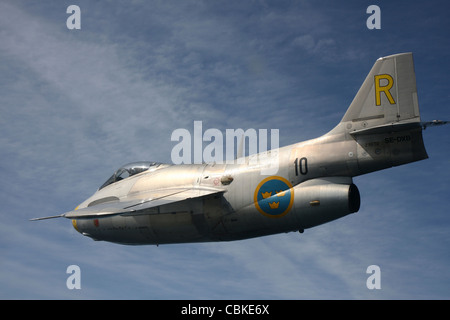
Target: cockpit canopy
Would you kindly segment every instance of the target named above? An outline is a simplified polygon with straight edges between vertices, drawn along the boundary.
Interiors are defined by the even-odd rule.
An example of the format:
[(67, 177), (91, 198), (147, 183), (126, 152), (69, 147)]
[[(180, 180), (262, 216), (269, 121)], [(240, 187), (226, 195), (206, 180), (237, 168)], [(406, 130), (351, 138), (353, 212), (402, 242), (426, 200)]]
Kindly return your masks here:
[(114, 174), (99, 188), (99, 190), (109, 185), (129, 177), (148, 170), (151, 169), (156, 169), (160, 167), (163, 163), (155, 162), (132, 162), (134, 163), (129, 163), (116, 170)]

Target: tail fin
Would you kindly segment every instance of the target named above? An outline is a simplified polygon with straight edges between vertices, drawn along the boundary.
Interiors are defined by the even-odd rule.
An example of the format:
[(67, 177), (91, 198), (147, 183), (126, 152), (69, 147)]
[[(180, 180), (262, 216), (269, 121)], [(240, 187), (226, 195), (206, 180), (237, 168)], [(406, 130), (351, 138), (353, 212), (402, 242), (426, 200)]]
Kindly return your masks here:
[(420, 118), (415, 74), (412, 53), (403, 53), (380, 58), (375, 63), (338, 126), (331, 132), (338, 133), (345, 133), (346, 138), (357, 141), (357, 160), (360, 173), (365, 173), (428, 158), (423, 142), (422, 133), (422, 126)]
[(380, 125), (405, 123), (420, 122), (420, 118), (415, 74), (412, 53), (406, 53), (388, 56), (378, 59), (372, 68), (344, 116), (342, 122), (352, 121), (354, 131), (372, 128)]

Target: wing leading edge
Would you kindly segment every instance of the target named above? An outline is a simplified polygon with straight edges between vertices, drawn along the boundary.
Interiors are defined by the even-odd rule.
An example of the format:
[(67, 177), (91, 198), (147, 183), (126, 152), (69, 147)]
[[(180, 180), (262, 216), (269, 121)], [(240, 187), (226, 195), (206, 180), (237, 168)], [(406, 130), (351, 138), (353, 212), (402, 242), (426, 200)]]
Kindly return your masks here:
[(111, 201), (80, 209), (70, 211), (60, 215), (37, 218), (30, 219), (30, 221), (36, 221), (63, 217), (70, 219), (86, 219), (104, 217), (118, 215), (129, 215), (152, 214), (158, 214), (156, 209), (153, 213), (150, 209), (165, 205), (190, 199), (201, 198), (210, 195), (224, 193), (226, 190), (211, 188), (168, 188), (170, 189), (155, 190), (141, 194), (136, 195), (134, 199), (123, 201)]

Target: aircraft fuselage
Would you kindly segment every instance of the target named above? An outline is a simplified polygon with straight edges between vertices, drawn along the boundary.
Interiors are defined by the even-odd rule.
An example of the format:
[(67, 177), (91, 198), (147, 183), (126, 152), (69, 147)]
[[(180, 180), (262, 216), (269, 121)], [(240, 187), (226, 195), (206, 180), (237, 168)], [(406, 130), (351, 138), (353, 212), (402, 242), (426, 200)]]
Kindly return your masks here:
[[(350, 129), (337, 128), (325, 136), (275, 150), (271, 158), (256, 159), (257, 155), (246, 157), (244, 163), (173, 165), (151, 172), (145, 172), (108, 186), (100, 190), (78, 207), (82, 208), (112, 196), (122, 199), (150, 190), (161, 189), (177, 186), (181, 188), (188, 187), (221, 188), (224, 194), (214, 194), (200, 198), (194, 198), (149, 209), (143, 214), (128, 216), (116, 216), (73, 220), (73, 224), (78, 231), (95, 239), (127, 244), (163, 244), (170, 243), (236, 240), (279, 233), (303, 230), (341, 217), (359, 210), (360, 199), (358, 190), (352, 181), (352, 177), (401, 164), (426, 158), (426, 153), (414, 150), (413, 145), (423, 143), (420, 128), (404, 132), (373, 135), (354, 138), (349, 135)], [(268, 175), (262, 174), (272, 166), (277, 169), (276, 173)], [(278, 195), (277, 191), (285, 191), (284, 195)], [(409, 138), (400, 139), (396, 136)]]

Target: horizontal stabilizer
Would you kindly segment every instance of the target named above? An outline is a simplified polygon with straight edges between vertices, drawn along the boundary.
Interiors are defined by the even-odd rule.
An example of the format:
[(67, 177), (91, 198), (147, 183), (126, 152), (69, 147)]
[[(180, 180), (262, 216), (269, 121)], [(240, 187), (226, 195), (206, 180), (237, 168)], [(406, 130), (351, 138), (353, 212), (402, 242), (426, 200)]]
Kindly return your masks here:
[(410, 130), (413, 129), (420, 129), (422, 126), (420, 122), (395, 122), (393, 123), (385, 124), (357, 130), (349, 132), (352, 136), (365, 135), (380, 134), (387, 133), (391, 133)]
[(349, 132), (352, 136), (365, 135), (377, 134), (384, 133), (391, 133), (421, 128), (425, 129), (429, 127), (435, 127), (444, 125), (450, 123), (450, 121), (434, 120), (429, 122), (396, 122), (367, 128), (353, 131)]
[(450, 121), (434, 120), (433, 121), (427, 122), (421, 122), (422, 127), (425, 129), (428, 127), (432, 127), (439, 126), (443, 125), (448, 124), (450, 123)]

